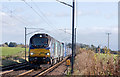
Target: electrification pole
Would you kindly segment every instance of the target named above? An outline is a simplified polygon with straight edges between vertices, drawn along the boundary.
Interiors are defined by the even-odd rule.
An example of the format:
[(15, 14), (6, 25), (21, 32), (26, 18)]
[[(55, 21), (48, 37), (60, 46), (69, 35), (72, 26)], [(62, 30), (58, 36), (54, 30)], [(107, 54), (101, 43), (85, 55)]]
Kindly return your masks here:
[(76, 27), (75, 29), (75, 47), (74, 58), (76, 54)]
[(25, 28), (25, 62), (26, 60), (26, 26)]
[(74, 0), (73, 1), (73, 6), (72, 11), (73, 9), (72, 13), (73, 11), (72, 16), (72, 62), (71, 69), (71, 73), (73, 73), (73, 69), (74, 57), (74, 14), (75, 8), (74, 7), (75, 3)]

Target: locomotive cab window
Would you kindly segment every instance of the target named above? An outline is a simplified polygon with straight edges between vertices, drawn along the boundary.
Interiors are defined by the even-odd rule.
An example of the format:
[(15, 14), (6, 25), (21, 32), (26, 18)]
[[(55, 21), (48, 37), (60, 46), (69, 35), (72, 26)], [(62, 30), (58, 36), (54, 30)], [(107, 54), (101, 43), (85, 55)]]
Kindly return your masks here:
[(32, 39), (32, 45), (36, 48), (46, 48), (48, 45), (48, 38), (47, 38), (36, 37)]

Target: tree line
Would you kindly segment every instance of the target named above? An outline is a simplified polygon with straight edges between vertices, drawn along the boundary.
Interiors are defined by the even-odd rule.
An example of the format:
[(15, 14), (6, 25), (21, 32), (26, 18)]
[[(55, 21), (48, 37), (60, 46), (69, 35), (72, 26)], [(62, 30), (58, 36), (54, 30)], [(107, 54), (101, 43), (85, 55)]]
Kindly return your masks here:
[[(6, 42), (5, 43), (0, 45), (0, 47), (20, 47), (24, 48), (25, 46), (25, 45), (21, 43), (22, 44), (18, 44), (15, 42), (8, 42), (10, 43)], [(28, 45), (27, 46), (28, 48)]]
[[(91, 50), (95, 52), (96, 53), (107, 53), (108, 51), (108, 50), (106, 46), (103, 48), (102, 48), (99, 46), (90, 45), (79, 43), (76, 44), (76, 49), (83, 48), (87, 50)], [(118, 52), (116, 51), (112, 51), (114, 50), (109, 49), (109, 52), (112, 54), (118, 54)], [(72, 48), (72, 44), (70, 43), (69, 43), (66, 45), (70, 48)]]

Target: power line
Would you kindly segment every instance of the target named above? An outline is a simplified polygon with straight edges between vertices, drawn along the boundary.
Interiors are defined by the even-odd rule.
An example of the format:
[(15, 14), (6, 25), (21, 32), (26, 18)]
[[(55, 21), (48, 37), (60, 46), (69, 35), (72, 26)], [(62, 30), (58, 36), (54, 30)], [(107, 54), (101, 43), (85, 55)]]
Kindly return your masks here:
[[(14, 18), (15, 19), (20, 22), (22, 22), (22, 24), (26, 24), (26, 23), (22, 21), (15, 17)], [(9, 17), (13, 18), (14, 17), (12, 17), (8, 14)], [(27, 23), (27, 25), (28, 25), (28, 24)]]
[[(21, 24), (25, 24), (28, 25), (27, 23), (22, 21), (22, 20), (19, 19), (14, 16), (14, 18), (18, 21), (23, 23)], [(13, 18), (13, 17), (12, 16), (12, 18)]]
[[(26, 21), (25, 23), (26, 20), (19, 16), (19, 18), (12, 15), (13, 16), (9, 15), (11, 18), (13, 17), (18, 20), (18, 21), (23, 23), (27, 25), (29, 24), (30, 25), (29, 21), (28, 24)], [(10, 11), (11, 13), (11, 10), (6, 7), (6, 9)], [(17, 16), (13, 11), (12, 14), (13, 14)], [(25, 21), (23, 21), (24, 19)], [(14, 11), (15, 11), (15, 10), (14, 9)]]
[[(47, 22), (49, 22), (52, 27), (54, 25), (54, 27), (52, 28), (57, 29), (54, 24), (52, 23), (51, 22), (46, 16), (40, 9), (35, 2), (33, 2), (34, 6), (39, 10), (40, 14), (43, 14), (41, 15), (45, 17), (42, 18), (45, 18)], [(30, 0), (32, 1), (34, 0)], [(54, 31), (54, 33), (55, 33), (55, 32)]]
[[(44, 19), (44, 21), (48, 21), (47, 22), (47, 23), (50, 27), (50, 24), (48, 22), (50, 22), (45, 15), (39, 8), (37, 5), (35, 5), (39, 10), (41, 13), (39, 14), (36, 10), (26, 2), (24, 1), (27, 5), (28, 6), (36, 13), (38, 14), (36, 15), (38, 15), (43, 18), (41, 19)], [(25, 24), (27, 23), (22, 20), (24, 19), (22, 18), (20, 19), (19, 17), (19, 19), (15, 17), (14, 18), (18, 20), (20, 21), (18, 22), (21, 22)], [(41, 16), (40, 14), (42, 14), (46, 19), (46, 20)], [(54, 32), (55, 34), (55, 31), (52, 31), (52, 34)], [(55, 27), (56, 26), (52, 27), (55, 28)], [(14, 12), (11, 13), (13, 14)], [(16, 14), (14, 14), (14, 15), (15, 15)], [(27, 24), (27, 25), (28, 25), (29, 24)], [(53, 25), (52, 24), (52, 26), (53, 26)]]
[[(46, 20), (31, 6), (25, 0), (21, 0), (25, 2), (26, 5), (28, 6), (38, 15), (44, 20), (44, 22), (46, 22), (50, 26), (50, 24), (48, 23), (48, 21), (46, 22)], [(46, 18), (48, 20), (47, 17), (44, 15), (44, 13), (42, 13), (42, 11), (40, 11), (42, 13), (42, 15), (44, 15)], [(10, 10), (11, 14), (13, 14), (13, 11), (16, 11), (14, 10), (12, 11)], [(25, 20), (23, 18), (20, 19)], [(37, 5), (36, 5), (37, 8)], [(7, 9), (9, 10), (8, 8)], [(40, 9), (39, 9), (40, 10)], [(12, 15), (11, 16), (12, 16)], [(26, 21), (26, 20), (25, 21)]]
[[(49, 19), (46, 16), (34, 2), (33, 3), (35, 7), (38, 8), (39, 11), (40, 11), (40, 14), (43, 14), (41, 16), (44, 16), (44, 17), (42, 17), (43, 19), (48, 23), (49, 26), (53, 26), (52, 28), (57, 29), (57, 28), (55, 28), (55, 25), (50, 22)], [(53, 31), (53, 30), (51, 32), (54, 34), (57, 32)], [(46, 18), (45, 20), (44, 18)], [(31, 7), (33, 8), (32, 6)], [(32, 1), (32, 0), (31, 0)], [(50, 24), (49, 23), (50, 23)], [(53, 25), (54, 25), (54, 26)], [(56, 35), (55, 35), (56, 36)]]
[[(21, 18), (22, 21), (26, 21), (25, 19), (19, 16), (17, 17)], [(30, 24), (32, 22), (29, 22), (28, 21), (26, 22), (24, 22)]]
[[(43, 28), (28, 28), (24, 27), (28, 30), (33, 30), (33, 29), (36, 31), (33, 31), (25, 34), (27, 35), (37, 32), (41, 30), (45, 30)], [(36, 30), (34, 29), (38, 29)]]
[[(40, 14), (43, 14), (41, 15), (45, 17), (42, 18), (45, 18), (48, 23), (50, 23), (51, 27), (52, 25), (54, 29), (57, 29), (53, 23), (48, 19), (44, 13), (45, 12), (42, 12), (35, 2), (33, 2), (34, 6), (39, 10)], [(32, 1), (34, 0), (30, 0)], [(54, 33), (55, 33), (55, 32), (54, 31)]]
[[(22, 22), (26, 24), (26, 22), (25, 22), (26, 20), (19, 16), (20, 17), (19, 19), (15, 17), (14, 18), (16, 18), (17, 20), (20, 20), (20, 22)], [(11, 12), (11, 10), (8, 9), (6, 6), (6, 9), (8, 9)], [(17, 15), (16, 14), (12, 12), (12, 14)], [(29, 24), (30, 25), (30, 22), (29, 21), (27, 25)], [(13, 17), (13, 15), (11, 16), (11, 15), (8, 16)], [(25, 20), (24, 22), (23, 20)], [(15, 11), (15, 10), (14, 10)], [(21, 19), (20, 18), (21, 18)], [(48, 24), (49, 24), (49, 23)]]
[[(45, 19), (46, 17), (47, 22), (51, 23), (53, 25), (51, 22), (51, 20), (50, 22), (44, 13), (43, 13), (37, 5), (37, 3), (36, 5), (34, 1), (33, 3), (36, 8), (38, 8), (38, 9), (40, 12), (44, 17)], [(30, 0), (32, 1), (34, 0)]]
[[(23, 24), (29, 25), (28, 24), (30, 25), (30, 23), (25, 22), (26, 20), (19, 16), (18, 18), (17, 14), (13, 13), (15, 12), (12, 12), (16, 10), (11, 10), (7, 8), (7, 9), (12, 13), (7, 15), (14, 19), (22, 23)], [(47, 22), (51, 22), (47, 19), (47, 18), (45, 14), (39, 9), (41, 8), (38, 8), (42, 15), (46, 18)], [(43, 18), (44, 19), (42, 16), (40, 16), (40, 14), (36, 11), (33, 7), (29, 6), (30, 7), (38, 14), (39, 14), (39, 16)], [(50, 32), (55, 33), (57, 31), (52, 31)], [(36, 7), (38, 7), (37, 4)], [(52, 27), (55, 28), (55, 27), (56, 26)], [(28, 2), (27, 4), (29, 5)], [(50, 25), (49, 23), (47, 24)], [(12, 14), (12, 15), (11, 16), (11, 14)], [(24, 22), (24, 20), (25, 20), (25, 21)], [(37, 32), (37, 31), (36, 30), (36, 32)], [(55, 36), (56, 36), (56, 35), (55, 34)]]
[(52, 26), (47, 22), (46, 21), (37, 11), (24, 0), (23, 0), (25, 4), (33, 10), (38, 16), (42, 18), (44, 22), (46, 22), (47, 25)]
[[(40, 11), (40, 14), (31, 6), (26, 2), (24, 1), (26, 0), (23, 0), (26, 4), (28, 6), (38, 15), (50, 26), (53, 26), (54, 25), (54, 27), (52, 27), (56, 29), (54, 24), (52, 24), (51, 23), (46, 16), (34, 2), (34, 6)], [(55, 31), (54, 33), (56, 33)], [(32, 1), (33, 0), (31, 0), (31, 1)], [(43, 15), (40, 15), (41, 14)], [(45, 17), (42, 17), (43, 16)], [(44, 19), (45, 18), (47, 19)], [(69, 32), (69, 34), (70, 34), (70, 33)]]

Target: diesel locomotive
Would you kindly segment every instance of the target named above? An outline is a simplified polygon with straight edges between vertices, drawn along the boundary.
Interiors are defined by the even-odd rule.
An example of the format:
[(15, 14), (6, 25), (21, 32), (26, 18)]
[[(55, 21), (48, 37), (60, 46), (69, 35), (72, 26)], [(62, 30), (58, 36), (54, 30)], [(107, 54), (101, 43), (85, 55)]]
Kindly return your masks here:
[(29, 49), (29, 55), (28, 59), (29, 57), (29, 62), (32, 64), (38, 65), (43, 64), (50, 64), (52, 65), (60, 61), (65, 57), (71, 55), (71, 49), (64, 45), (66, 44), (63, 43), (58, 41), (49, 35), (44, 33), (37, 33), (39, 34), (35, 34), (30, 38)]

